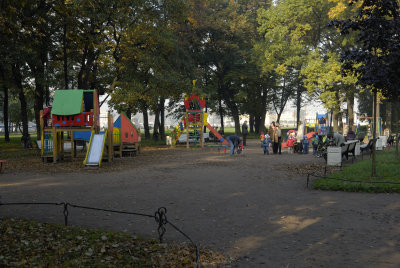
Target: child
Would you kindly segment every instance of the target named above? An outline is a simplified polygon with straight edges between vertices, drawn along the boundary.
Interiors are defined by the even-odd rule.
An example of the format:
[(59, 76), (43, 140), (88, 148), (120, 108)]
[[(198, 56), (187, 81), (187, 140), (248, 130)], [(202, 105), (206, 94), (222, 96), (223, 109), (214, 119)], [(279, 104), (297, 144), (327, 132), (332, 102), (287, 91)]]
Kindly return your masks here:
[(287, 141), (288, 151), (289, 154), (292, 154), (293, 153), (294, 139), (292, 135), (293, 134), (290, 134)]
[(263, 141), (262, 142), (262, 147), (264, 152), (264, 156), (265, 154), (269, 155), (269, 147), (272, 141), (271, 140), (269, 135), (267, 133), (264, 137)]
[(309, 139), (308, 141), (307, 136), (302, 137), (304, 138), (303, 143), (303, 154), (308, 154), (309, 143)]
[(238, 146), (237, 150), (237, 154), (239, 154), (243, 151), (244, 147), (243, 141), (241, 141)]
[(265, 137), (264, 134), (263, 130), (260, 135), (260, 139), (261, 143), (262, 143)]

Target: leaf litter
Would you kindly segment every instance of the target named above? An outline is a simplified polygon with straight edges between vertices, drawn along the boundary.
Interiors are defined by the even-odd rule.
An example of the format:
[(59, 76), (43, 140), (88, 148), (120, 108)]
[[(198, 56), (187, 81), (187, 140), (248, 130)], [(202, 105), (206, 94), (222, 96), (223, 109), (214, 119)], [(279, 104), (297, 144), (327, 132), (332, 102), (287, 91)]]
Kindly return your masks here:
[[(2, 218), (0, 222), (0, 267), (89, 267), (194, 267), (196, 258), (194, 246), (185, 243), (179, 244), (170, 244), (160, 243), (154, 239), (142, 239), (135, 235), (126, 234), (101, 230), (94, 230), (76, 227), (65, 227), (65, 226), (18, 219)], [(225, 267), (229, 261), (221, 254), (205, 248), (200, 248), (200, 267)]]

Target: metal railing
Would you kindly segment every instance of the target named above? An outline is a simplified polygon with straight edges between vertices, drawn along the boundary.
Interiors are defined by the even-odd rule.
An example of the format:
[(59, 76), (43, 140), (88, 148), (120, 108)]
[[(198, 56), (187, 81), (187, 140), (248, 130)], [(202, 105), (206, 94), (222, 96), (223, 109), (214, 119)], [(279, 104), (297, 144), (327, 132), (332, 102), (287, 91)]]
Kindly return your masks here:
[(161, 207), (157, 209), (153, 215), (136, 212), (116, 210), (100, 208), (78, 205), (67, 202), (20, 202), (4, 203), (0, 201), (0, 206), (25, 206), (29, 205), (42, 206), (59, 206), (63, 207), (64, 224), (68, 227), (69, 212), (69, 208), (76, 208), (90, 210), (105, 212), (120, 214), (125, 214), (144, 217), (153, 218), (156, 222), (158, 226), (157, 229), (160, 242), (161, 244), (163, 241), (163, 237), (166, 232), (166, 225), (169, 225), (191, 242), (195, 249), (196, 259), (195, 268), (199, 267), (200, 256), (200, 252), (198, 247), (188, 235), (181, 230), (174, 224), (168, 220), (166, 215), (167, 211), (166, 207)]

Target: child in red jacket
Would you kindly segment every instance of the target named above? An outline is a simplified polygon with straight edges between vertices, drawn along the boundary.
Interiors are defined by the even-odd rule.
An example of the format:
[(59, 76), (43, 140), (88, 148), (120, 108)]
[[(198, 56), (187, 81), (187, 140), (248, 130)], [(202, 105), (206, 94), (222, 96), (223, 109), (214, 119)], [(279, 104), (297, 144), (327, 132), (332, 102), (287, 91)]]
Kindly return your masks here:
[(293, 138), (292, 134), (290, 134), (287, 141), (288, 151), (289, 154), (292, 154), (293, 152), (294, 140), (294, 136)]

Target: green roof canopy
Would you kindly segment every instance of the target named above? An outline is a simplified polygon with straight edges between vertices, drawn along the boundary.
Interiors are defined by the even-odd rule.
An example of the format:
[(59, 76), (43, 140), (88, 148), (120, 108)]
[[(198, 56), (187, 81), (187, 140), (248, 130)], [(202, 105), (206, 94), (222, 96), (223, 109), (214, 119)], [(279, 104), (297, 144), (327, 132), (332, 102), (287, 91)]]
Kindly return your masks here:
[(52, 107), (52, 114), (57, 115), (71, 115), (80, 114), (82, 111), (83, 96), (84, 90), (56, 90), (54, 94), (54, 99)]

